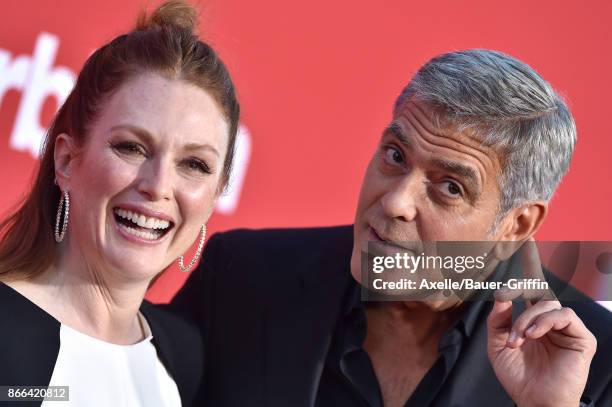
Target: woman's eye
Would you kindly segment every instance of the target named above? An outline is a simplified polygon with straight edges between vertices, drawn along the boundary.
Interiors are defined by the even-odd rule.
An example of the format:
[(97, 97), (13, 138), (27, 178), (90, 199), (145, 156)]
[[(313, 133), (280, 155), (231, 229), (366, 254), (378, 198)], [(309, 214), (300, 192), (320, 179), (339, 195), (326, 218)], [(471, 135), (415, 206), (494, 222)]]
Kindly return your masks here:
[(113, 148), (118, 151), (124, 154), (131, 155), (141, 155), (146, 157), (147, 153), (143, 146), (137, 143), (133, 142), (118, 142), (120, 143), (113, 144)]
[(404, 162), (404, 159), (401, 152), (396, 148), (391, 146), (386, 146), (384, 152), (385, 159), (388, 163), (395, 164), (400, 164)]
[(210, 167), (204, 162), (198, 159), (188, 159), (190, 160), (186, 160), (185, 165), (190, 171), (194, 171), (199, 172), (205, 174), (210, 174), (211, 172)]

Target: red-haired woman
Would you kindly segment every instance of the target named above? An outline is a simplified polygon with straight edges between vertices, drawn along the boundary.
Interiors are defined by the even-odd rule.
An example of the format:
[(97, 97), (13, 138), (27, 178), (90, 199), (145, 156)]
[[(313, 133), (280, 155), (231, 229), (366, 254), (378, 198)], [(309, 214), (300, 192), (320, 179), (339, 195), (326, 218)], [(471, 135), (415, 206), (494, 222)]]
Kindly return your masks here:
[[(87, 61), (71, 94), (59, 111), (49, 131), (38, 174), (30, 194), (16, 212), (0, 224), (0, 385), (23, 386), (69, 386), (70, 405), (151, 406), (190, 405), (201, 377), (201, 340), (196, 328), (142, 300), (152, 279), (177, 259), (184, 272), (196, 264), (205, 236), (205, 224), (229, 178), (240, 110), (230, 76), (215, 52), (195, 35), (196, 14), (191, 6), (178, 0), (164, 3), (151, 16), (140, 19), (137, 28), (98, 49)], [(197, 256), (184, 265), (182, 256), (197, 241)]]

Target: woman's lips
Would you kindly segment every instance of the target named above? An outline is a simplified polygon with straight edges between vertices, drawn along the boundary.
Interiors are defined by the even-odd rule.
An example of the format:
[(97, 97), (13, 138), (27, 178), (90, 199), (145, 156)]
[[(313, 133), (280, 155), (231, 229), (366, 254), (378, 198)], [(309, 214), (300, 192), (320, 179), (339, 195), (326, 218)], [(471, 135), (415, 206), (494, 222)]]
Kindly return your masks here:
[(131, 227), (118, 222), (115, 216), (112, 216), (116, 229), (119, 235), (130, 242), (135, 243), (141, 245), (156, 245), (164, 241), (170, 233), (168, 232), (162, 234), (158, 234), (154, 231), (143, 230), (139, 230), (135, 227)]

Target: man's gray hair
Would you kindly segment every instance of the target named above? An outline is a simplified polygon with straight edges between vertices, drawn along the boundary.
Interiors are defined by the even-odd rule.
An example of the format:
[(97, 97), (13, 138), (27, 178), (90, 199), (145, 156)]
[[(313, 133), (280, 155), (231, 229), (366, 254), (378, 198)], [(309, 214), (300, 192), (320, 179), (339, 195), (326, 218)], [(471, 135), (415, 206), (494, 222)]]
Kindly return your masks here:
[(576, 127), (572, 116), (564, 101), (542, 77), (526, 64), (508, 55), (490, 50), (475, 49), (448, 53), (436, 57), (421, 67), (397, 99), (395, 109), (401, 107), (404, 102), (411, 100), (422, 102), (441, 112), (441, 117), (437, 117), (438, 125), (445, 124), (455, 126), (458, 131), (472, 130), (478, 140), (498, 151), (502, 165), (502, 173), (498, 182), (501, 190), (500, 215), (504, 215), (511, 209), (525, 202), (540, 200), (549, 201), (569, 166), (576, 141)]

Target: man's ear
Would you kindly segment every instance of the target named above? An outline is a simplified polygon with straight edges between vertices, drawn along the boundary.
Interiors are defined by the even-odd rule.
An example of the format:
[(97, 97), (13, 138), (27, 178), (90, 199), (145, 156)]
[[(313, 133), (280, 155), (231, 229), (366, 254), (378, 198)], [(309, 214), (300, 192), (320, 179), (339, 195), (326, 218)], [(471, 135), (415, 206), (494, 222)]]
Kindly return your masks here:
[(527, 203), (513, 209), (506, 215), (501, 223), (500, 228), (501, 233), (497, 237), (498, 244), (495, 245), (494, 252), (497, 259), (504, 260), (510, 257), (524, 242), (535, 234), (543, 222), (547, 215), (548, 209), (548, 203), (544, 201), (537, 201)]
[(71, 173), (76, 161), (75, 159), (77, 155), (77, 148), (75, 140), (65, 132), (56, 137), (54, 145), (54, 159), (56, 183), (63, 192), (69, 189)]
[(511, 210), (505, 218), (503, 223), (505, 224), (504, 231), (500, 237), (501, 241), (525, 241), (535, 234), (543, 222), (547, 215), (548, 209), (548, 203), (544, 201), (534, 201), (522, 205)]

